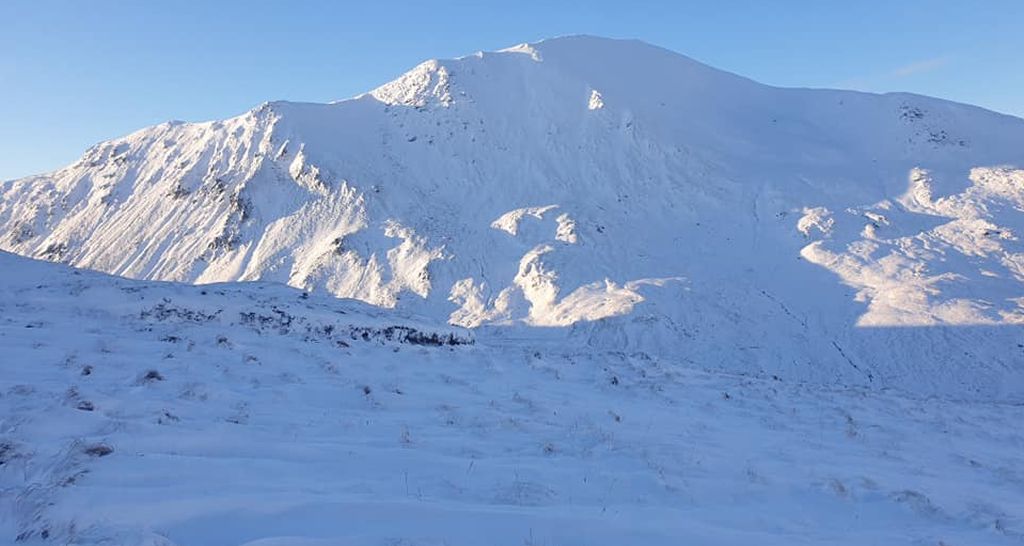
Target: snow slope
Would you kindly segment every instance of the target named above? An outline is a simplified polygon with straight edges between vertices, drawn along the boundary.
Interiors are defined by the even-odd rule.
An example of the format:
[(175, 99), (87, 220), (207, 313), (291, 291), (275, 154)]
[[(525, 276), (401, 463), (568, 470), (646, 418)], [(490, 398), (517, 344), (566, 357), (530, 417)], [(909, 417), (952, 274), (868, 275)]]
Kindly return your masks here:
[(247, 280), (275, 281), (469, 327), (506, 328), (506, 336), (564, 336), (575, 346), (672, 357), (683, 366), (829, 384), (859, 385), (958, 398), (1024, 400), (1024, 249), (1019, 236), (1024, 227), (1024, 120), (924, 96), (768, 87), (641, 42), (572, 36), (451, 60), (431, 60), (366, 95), (330, 104), (268, 103), (231, 120), (197, 124), (167, 123), (98, 145), (65, 170), (0, 185), (0, 249), (131, 277), (201, 283)]
[(1024, 541), (1024, 405), (907, 397), (866, 388), (818, 385), (680, 368), (676, 361), (647, 355), (577, 350), (558, 339), (512, 338), (509, 329), (431, 327), (413, 316), (267, 283), (191, 285), (130, 280), (0, 253), (0, 479), (0, 543), (144, 546), (507, 545), (849, 545), (1011, 545)]

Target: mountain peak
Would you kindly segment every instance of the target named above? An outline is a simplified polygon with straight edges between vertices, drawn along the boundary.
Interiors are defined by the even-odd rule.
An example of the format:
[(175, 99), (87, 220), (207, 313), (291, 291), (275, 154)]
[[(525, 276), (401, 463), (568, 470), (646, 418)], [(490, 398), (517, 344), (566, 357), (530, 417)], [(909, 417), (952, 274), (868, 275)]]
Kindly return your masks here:
[[(920, 391), (1022, 395), (1004, 367), (1011, 325), (1024, 321), (1017, 210), (1024, 207), (1019, 188), (1023, 161), (1024, 121), (925, 97), (768, 87), (712, 68), (667, 50), (637, 41), (571, 35), (459, 59), (426, 61), (395, 80), (359, 97), (333, 104), (269, 103), (243, 116), (219, 122), (156, 126), (92, 148), (79, 162), (58, 172), (0, 185), (0, 249), (132, 277), (195, 282), (271, 280), (470, 327), (561, 328), (587, 347), (661, 355), (711, 368)], [(966, 327), (971, 327), (981, 354), (955, 350)], [(904, 355), (934, 351), (908, 363)]]
[[(517, 50), (526, 48), (539, 49), (575, 49), (583, 51), (598, 52), (616, 49), (629, 54), (641, 54), (646, 50), (650, 51), (654, 50), (669, 51), (639, 39), (629, 38), (615, 38), (586, 34), (570, 34), (541, 39), (533, 42), (526, 42), (499, 51)], [(678, 53), (670, 52), (676, 55), (683, 56)]]
[(747, 94), (750, 88), (762, 86), (745, 78), (721, 71), (669, 50), (636, 39), (616, 39), (585, 35), (572, 35), (519, 44), (511, 47), (447, 60), (432, 59), (422, 63), (395, 79), (371, 91), (369, 95), (386, 104), (421, 108), (432, 103), (446, 107), (460, 100), (474, 100), (485, 95), (499, 96), (502, 92), (494, 86), (503, 86), (506, 93), (576, 93), (578, 88), (583, 87), (588, 98), (593, 92), (615, 98), (618, 104), (629, 104), (638, 111), (650, 106), (681, 108), (683, 112), (697, 106), (696, 114), (705, 109), (702, 105), (722, 96)]

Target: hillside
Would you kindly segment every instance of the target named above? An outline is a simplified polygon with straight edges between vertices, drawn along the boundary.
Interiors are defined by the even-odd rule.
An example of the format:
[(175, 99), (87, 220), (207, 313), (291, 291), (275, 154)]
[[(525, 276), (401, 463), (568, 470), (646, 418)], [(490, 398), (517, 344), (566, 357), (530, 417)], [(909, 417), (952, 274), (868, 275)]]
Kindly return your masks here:
[(458, 59), (428, 61), (366, 95), (330, 104), (267, 103), (230, 120), (202, 123), (167, 123), (97, 145), (67, 169), (0, 185), (0, 249), (140, 279), (203, 283), (253, 280), (282, 282), (309, 292), (349, 298), (465, 327), (508, 328), (511, 335), (565, 335), (584, 347), (670, 357), (681, 366), (829, 384), (858, 385), (961, 398), (1024, 400), (1024, 251), (1019, 237), (1024, 225), (1024, 120), (922, 96), (768, 87), (642, 42), (571, 36)]
[(449, 327), (431, 327), (415, 317), (267, 283), (191, 285), (128, 280), (0, 253), (0, 344), (4, 349), (0, 379), (0, 543), (143, 546), (480, 545), (603, 545), (678, 545), (1019, 544), (1024, 537), (1023, 405), (911, 398), (856, 387), (831, 387), (682, 369), (674, 361), (641, 355), (582, 352), (555, 339), (518, 339)]

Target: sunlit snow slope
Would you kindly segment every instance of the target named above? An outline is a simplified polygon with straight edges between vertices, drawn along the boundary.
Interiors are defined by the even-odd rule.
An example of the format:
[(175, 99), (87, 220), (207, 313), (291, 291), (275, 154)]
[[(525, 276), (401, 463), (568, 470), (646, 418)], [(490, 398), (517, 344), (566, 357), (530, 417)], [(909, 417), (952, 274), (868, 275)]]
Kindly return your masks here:
[(563, 326), (573, 342), (587, 347), (667, 356), (691, 366), (827, 383), (854, 384), (968, 398), (1024, 399), (1024, 169), (1024, 120), (922, 96), (768, 87), (641, 42), (571, 36), (453, 60), (429, 61), (368, 94), (331, 104), (268, 103), (226, 122), (163, 124), (93, 147), (72, 167), (0, 185), (0, 249), (132, 277), (203, 283), (240, 280), (276, 281), (466, 326), (523, 324), (540, 336)]

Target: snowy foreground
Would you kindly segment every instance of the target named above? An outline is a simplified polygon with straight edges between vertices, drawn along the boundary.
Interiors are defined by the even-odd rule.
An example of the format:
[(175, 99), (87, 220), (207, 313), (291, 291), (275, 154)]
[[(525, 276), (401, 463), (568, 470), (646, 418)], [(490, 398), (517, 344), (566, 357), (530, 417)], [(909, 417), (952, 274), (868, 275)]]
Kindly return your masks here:
[(641, 42), (577, 36), (422, 64), (367, 94), (329, 104), (272, 102), (225, 121), (169, 122), (98, 144), (60, 171), (0, 183), (0, 249), (43, 261), (0, 252), (0, 542), (163, 546), (420, 545), (976, 545), (1024, 542), (1024, 120), (924, 96), (770, 87)]
[(893, 392), (710, 372), (647, 355), (582, 349), (558, 333), (511, 327), (470, 331), (425, 322), (393, 312), (273, 284), (195, 286), (122, 279), (0, 253), (0, 510), (0, 543), (195, 545), (359, 545), (892, 544), (950, 545), (1021, 544), (1024, 533), (1024, 405), (918, 398)]

